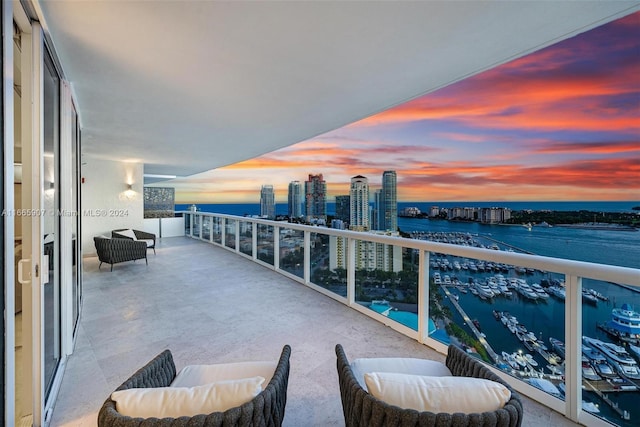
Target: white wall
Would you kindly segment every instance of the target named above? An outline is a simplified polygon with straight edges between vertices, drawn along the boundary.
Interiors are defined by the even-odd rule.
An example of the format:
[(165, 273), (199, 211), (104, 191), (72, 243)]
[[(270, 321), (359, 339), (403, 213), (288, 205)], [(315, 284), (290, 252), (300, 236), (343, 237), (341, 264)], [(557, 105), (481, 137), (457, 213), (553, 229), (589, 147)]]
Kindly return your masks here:
[[(143, 164), (111, 161), (95, 158), (88, 155), (83, 155), (82, 176), (84, 182), (81, 186), (82, 244), (83, 256), (90, 256), (96, 254), (93, 237), (99, 235), (110, 235), (111, 230), (121, 228), (143, 229), (144, 202), (143, 197)], [(127, 184), (132, 184), (132, 191), (127, 191)]]

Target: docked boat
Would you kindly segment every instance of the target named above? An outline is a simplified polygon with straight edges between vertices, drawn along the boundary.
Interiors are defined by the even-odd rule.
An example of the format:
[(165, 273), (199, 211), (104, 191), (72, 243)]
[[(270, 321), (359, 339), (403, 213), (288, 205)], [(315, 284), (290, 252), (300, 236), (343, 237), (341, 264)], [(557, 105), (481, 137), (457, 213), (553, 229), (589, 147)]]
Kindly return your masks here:
[(538, 294), (538, 297), (544, 299), (548, 299), (549, 295), (541, 285), (537, 283), (535, 283), (530, 286), (531, 290)]
[(504, 351), (502, 353), (502, 357), (505, 362), (514, 369), (519, 369), (520, 365), (516, 362), (514, 354), (510, 354)]
[(613, 379), (614, 378), (619, 378), (618, 374), (614, 371), (612, 367), (605, 361), (598, 362), (592, 362), (592, 365), (597, 373), (601, 377)]
[(601, 379), (601, 377), (596, 373), (594, 369), (586, 358), (586, 356), (583, 356), (582, 365), (582, 375), (584, 379), (596, 381)]
[(526, 380), (529, 384), (543, 391), (556, 397), (560, 398), (561, 396), (560, 390), (554, 384), (548, 380), (540, 378), (533, 378)]
[(640, 346), (636, 346), (632, 344), (629, 345), (629, 350), (631, 353), (633, 355), (638, 359), (640, 360)]
[[(600, 412), (598, 404), (591, 402), (583, 400), (582, 401), (582, 409), (588, 412), (595, 413), (593, 414), (598, 413)], [(560, 383), (557, 387), (562, 395), (564, 396), (565, 394), (566, 388), (564, 383)]]
[(619, 339), (633, 344), (640, 345), (640, 313), (635, 311), (631, 305), (625, 303), (619, 308), (612, 309), (612, 317), (607, 326), (614, 331), (614, 335)]
[(561, 376), (565, 374), (564, 366), (550, 364), (545, 367), (551, 372), (552, 375), (556, 375)]
[(515, 353), (511, 356), (513, 356), (518, 365), (519, 365), (524, 368), (525, 367), (526, 367), (528, 363), (526, 358), (523, 354), (519, 353)]
[(535, 360), (531, 354), (528, 353), (524, 355), (529, 365), (536, 367), (538, 366), (538, 362)]
[(486, 298), (492, 298), (496, 295), (494, 293), (488, 285), (484, 284), (477, 283), (476, 285), (476, 289), (477, 289), (479, 295)]
[(583, 344), (582, 349), (583, 355), (587, 358), (597, 374), (602, 377), (611, 379), (620, 378), (616, 372), (607, 361), (604, 355), (600, 352), (588, 346)]
[(517, 291), (524, 297), (531, 300), (537, 300), (539, 297), (537, 293), (530, 288), (526, 281), (519, 281), (517, 287)]
[(582, 296), (583, 302), (586, 302), (591, 304), (596, 305), (598, 301), (597, 297), (591, 294), (588, 290), (584, 289), (582, 291)]
[(637, 363), (627, 352), (625, 348), (612, 343), (602, 341), (588, 337), (583, 337), (583, 342), (592, 346), (604, 354), (610, 364), (622, 375), (631, 379), (640, 379), (640, 370)]
[(537, 337), (536, 337), (535, 333), (531, 332), (526, 332), (524, 336), (525, 339), (529, 341), (533, 341), (533, 342), (537, 341)]
[(558, 286), (552, 286), (548, 288), (548, 292), (553, 296), (561, 300), (565, 300), (566, 298), (566, 292), (565, 288)]
[(534, 342), (534, 345), (537, 351), (548, 351), (548, 347), (546, 346), (542, 340), (536, 340), (538, 341)]
[(552, 337), (550, 337), (549, 340), (553, 350), (561, 357), (564, 359), (565, 357), (565, 346), (563, 342), (559, 340)]

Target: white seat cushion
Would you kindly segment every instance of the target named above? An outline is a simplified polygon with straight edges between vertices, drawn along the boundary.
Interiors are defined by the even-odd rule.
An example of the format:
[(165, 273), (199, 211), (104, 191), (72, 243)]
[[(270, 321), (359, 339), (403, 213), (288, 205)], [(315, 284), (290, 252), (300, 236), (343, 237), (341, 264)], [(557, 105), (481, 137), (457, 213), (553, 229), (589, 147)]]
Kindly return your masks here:
[(360, 358), (352, 361), (351, 366), (356, 379), (363, 388), (367, 390), (366, 383), (364, 377), (365, 373), (380, 372), (388, 372), (418, 375), (433, 376), (452, 376), (451, 372), (444, 363), (432, 360), (413, 358)]
[(116, 233), (126, 237), (128, 237), (134, 240), (137, 240), (135, 234), (132, 229), (125, 229), (127, 230), (117, 231)]
[(509, 400), (511, 396), (510, 390), (500, 383), (484, 379), (467, 377), (447, 376), (427, 376), (381, 372), (365, 373), (365, 381), (371, 395), (387, 403), (401, 408), (438, 413), (480, 413), (494, 411), (503, 407)]
[(151, 239), (141, 239), (138, 241), (142, 241), (146, 242), (148, 248), (149, 247), (154, 245), (154, 241)]
[(167, 417), (194, 416), (200, 414), (209, 414), (215, 412), (222, 412), (250, 401), (262, 391), (263, 377), (255, 377), (236, 380), (222, 381), (194, 387), (136, 388), (113, 392), (110, 398), (116, 402), (116, 409), (120, 414), (135, 417), (148, 418), (153, 417), (162, 418)]
[(259, 376), (265, 378), (264, 387), (268, 384), (274, 374), (277, 364), (270, 361), (260, 361), (256, 362), (242, 362), (222, 364), (204, 365), (189, 365), (180, 370), (171, 384), (171, 387), (191, 387), (218, 381), (239, 379)]

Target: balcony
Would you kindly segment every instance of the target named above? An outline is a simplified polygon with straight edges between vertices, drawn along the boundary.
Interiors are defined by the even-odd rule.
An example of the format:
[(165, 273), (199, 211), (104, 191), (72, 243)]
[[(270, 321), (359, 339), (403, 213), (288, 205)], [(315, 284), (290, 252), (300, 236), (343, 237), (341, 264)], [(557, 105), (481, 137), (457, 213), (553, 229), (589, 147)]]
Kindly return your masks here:
[[(106, 396), (139, 367), (165, 348), (171, 348), (179, 368), (188, 364), (276, 358), (284, 344), (292, 345), (291, 372), (285, 425), (342, 425), (342, 417), (335, 364), (334, 345), (341, 342), (351, 357), (400, 356), (445, 359), (441, 352), (446, 346), (434, 338), (427, 324), (429, 305), (429, 255), (433, 252), (498, 261), (562, 272), (568, 277), (566, 308), (575, 312), (567, 322), (566, 402), (548, 395), (509, 375), (503, 373), (524, 396), (525, 426), (576, 425), (560, 413), (577, 413), (582, 423), (607, 425), (599, 419), (578, 410), (579, 371), (581, 304), (578, 291), (582, 284), (582, 277), (606, 278), (636, 286), (640, 280), (637, 270), (601, 266), (403, 239), (368, 235), (220, 215), (187, 215), (187, 234), (197, 237), (161, 239), (156, 256), (151, 255), (148, 267), (139, 262), (116, 265), (113, 272), (99, 271), (97, 259), (85, 259), (83, 311), (75, 353), (70, 357), (52, 420), (54, 426), (95, 425), (97, 412)], [(399, 245), (414, 252), (417, 277), (415, 285), (418, 302), (418, 328), (409, 327), (365, 306), (356, 292), (363, 289), (367, 279), (356, 273), (349, 256), (344, 279), (334, 286), (321, 286), (311, 283), (311, 277), (321, 263), (328, 264), (321, 250), (332, 235), (345, 239), (347, 253), (355, 253), (356, 241), (361, 240)], [(525, 396), (530, 396), (546, 405), (542, 405)]]

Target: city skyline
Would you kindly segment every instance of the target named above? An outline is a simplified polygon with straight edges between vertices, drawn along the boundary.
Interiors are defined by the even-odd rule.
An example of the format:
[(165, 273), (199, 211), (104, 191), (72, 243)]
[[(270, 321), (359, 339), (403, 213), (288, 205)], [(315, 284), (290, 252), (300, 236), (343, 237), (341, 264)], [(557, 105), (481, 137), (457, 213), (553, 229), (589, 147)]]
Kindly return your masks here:
[[(435, 200), (439, 201), (610, 200), (637, 200), (640, 192), (640, 16), (639, 12), (395, 107), (341, 128), (257, 158), (175, 181), (176, 203), (254, 203), (256, 193), (264, 181), (273, 183), (278, 203), (286, 202), (288, 182), (295, 180), (303, 181), (308, 174), (324, 174), (329, 199), (349, 192), (350, 178), (356, 175), (377, 176), (390, 169), (397, 170), (397, 201)], [(372, 193), (380, 187), (376, 181), (371, 187)]]

